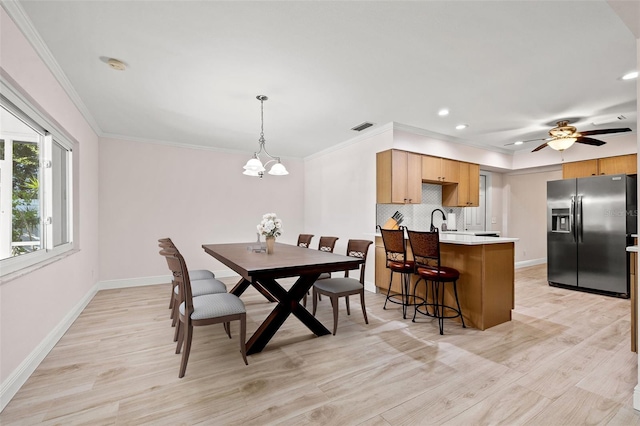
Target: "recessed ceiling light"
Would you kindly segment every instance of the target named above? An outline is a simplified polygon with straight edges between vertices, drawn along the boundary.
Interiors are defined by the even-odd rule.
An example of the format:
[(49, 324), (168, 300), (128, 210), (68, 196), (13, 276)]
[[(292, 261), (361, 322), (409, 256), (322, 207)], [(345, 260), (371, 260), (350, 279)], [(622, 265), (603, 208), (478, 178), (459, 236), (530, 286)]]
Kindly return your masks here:
[(514, 145), (521, 145), (525, 142), (521, 141), (518, 141), (514, 142)]
[(624, 80), (629, 80), (637, 78), (639, 73), (637, 72), (639, 71), (635, 71), (624, 75), (622, 78)]
[(449, 110), (445, 108), (444, 108), (440, 110), (439, 109), (438, 114), (440, 116), (447, 116), (449, 114)]
[(457, 130), (461, 130), (466, 128), (469, 126), (466, 124), (460, 124), (456, 126), (456, 128)]

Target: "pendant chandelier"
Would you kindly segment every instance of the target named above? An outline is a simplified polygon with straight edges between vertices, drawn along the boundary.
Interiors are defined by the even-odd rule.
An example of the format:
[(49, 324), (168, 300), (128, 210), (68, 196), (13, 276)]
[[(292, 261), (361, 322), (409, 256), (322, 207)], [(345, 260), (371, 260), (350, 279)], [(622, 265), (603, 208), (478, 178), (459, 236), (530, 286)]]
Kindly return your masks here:
[[(281, 162), (279, 157), (274, 157), (267, 152), (265, 147), (264, 130), (263, 105), (264, 101), (268, 100), (268, 97), (264, 95), (259, 95), (255, 97), (261, 102), (261, 129), (259, 141), (259, 150), (253, 154), (253, 157), (248, 161), (244, 167), (243, 175), (253, 176), (262, 178), (267, 167), (270, 163), (274, 163), (268, 173), (271, 175), (275, 175), (280, 176), (289, 174), (285, 167)], [(265, 163), (263, 164), (259, 156), (262, 152), (270, 159)]]

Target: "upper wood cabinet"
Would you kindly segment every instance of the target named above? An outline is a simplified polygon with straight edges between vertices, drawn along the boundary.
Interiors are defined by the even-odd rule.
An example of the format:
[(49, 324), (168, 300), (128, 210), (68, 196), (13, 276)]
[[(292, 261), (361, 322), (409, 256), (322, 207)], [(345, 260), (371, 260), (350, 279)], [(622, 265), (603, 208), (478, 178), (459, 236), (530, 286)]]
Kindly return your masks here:
[(625, 155), (567, 163), (563, 164), (563, 177), (564, 179), (585, 177), (599, 175), (624, 174), (632, 175), (637, 173), (637, 154), (631, 154)]
[(459, 183), (456, 185), (444, 185), (442, 188), (442, 202), (443, 206), (452, 207), (475, 207), (479, 206), (479, 181), (479, 165), (471, 163), (459, 162)]
[(390, 150), (377, 153), (377, 203), (405, 204), (417, 204), (421, 203), (422, 190), (422, 160), (421, 155), (399, 150)]
[(458, 183), (459, 179), (459, 168), (458, 161), (443, 158), (427, 156), (422, 156), (422, 181), (437, 183)]

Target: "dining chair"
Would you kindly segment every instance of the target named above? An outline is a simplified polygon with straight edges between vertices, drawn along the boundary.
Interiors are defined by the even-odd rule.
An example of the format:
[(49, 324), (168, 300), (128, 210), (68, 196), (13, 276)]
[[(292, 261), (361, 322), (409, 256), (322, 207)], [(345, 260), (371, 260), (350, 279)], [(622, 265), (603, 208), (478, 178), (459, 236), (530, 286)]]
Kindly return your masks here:
[(312, 239), (314, 235), (312, 234), (299, 234), (298, 240), (297, 242), (297, 246), (307, 248), (309, 248)]
[[(407, 255), (405, 235), (405, 227), (401, 226), (397, 229), (385, 229), (378, 226), (382, 238), (385, 251), (386, 266), (390, 271), (389, 285), (383, 309), (386, 309), (387, 302), (390, 302), (402, 305), (403, 317), (405, 320), (408, 306), (415, 306), (416, 302), (416, 297), (410, 291), (410, 278), (414, 271), (414, 264), (413, 260), (408, 260)], [(391, 294), (391, 290), (394, 273), (401, 273), (401, 294)]]
[[(190, 277), (193, 273), (197, 278), (191, 279), (191, 285), (192, 293), (195, 297), (207, 294), (226, 293), (227, 289), (226, 285), (213, 277), (216, 277), (213, 273), (207, 270), (195, 270), (189, 271)], [(180, 289), (175, 280), (172, 280), (172, 288), (170, 302), (171, 313), (170, 317), (172, 320), (172, 327), (177, 327), (174, 336), (174, 341), (177, 341), (180, 326), (178, 320), (177, 307), (181, 302)], [(178, 250), (170, 238), (163, 238), (158, 241), (161, 248)]]
[[(426, 295), (423, 303), (416, 305), (412, 321), (415, 322), (417, 312), (438, 319), (440, 335), (443, 335), (444, 319), (448, 319), (460, 317), (463, 328), (466, 328), (459, 301), (457, 289), (457, 281), (460, 275), (459, 270), (441, 265), (439, 234), (437, 228), (433, 232), (407, 231), (409, 241), (415, 262), (415, 272), (419, 277), (414, 287), (414, 295), (420, 282), (424, 281)], [(457, 307), (445, 305), (445, 287), (447, 283), (452, 285)], [(430, 281), (432, 289), (432, 296), (430, 302), (428, 295)], [(432, 308), (433, 313), (429, 313), (429, 307)], [(419, 310), (424, 306), (424, 311)]]
[[(332, 253), (334, 249), (336, 243), (339, 237), (326, 236), (321, 236), (319, 241), (318, 248), (319, 251), (327, 252)], [(331, 278), (331, 272), (322, 272), (318, 278), (318, 280), (327, 279)], [(303, 298), (303, 306), (306, 307), (307, 301), (307, 295), (310, 293), (306, 292), (308, 293)], [(320, 295), (317, 296), (320, 297)]]
[(217, 293), (194, 297), (191, 291), (191, 284), (187, 267), (183, 256), (175, 249), (165, 248), (159, 253), (166, 258), (175, 280), (178, 284), (184, 297), (178, 308), (179, 320), (181, 324), (176, 350), (176, 354), (183, 353), (179, 371), (179, 378), (184, 377), (190, 353), (193, 336), (193, 327), (222, 323), (229, 338), (231, 338), (230, 327), (230, 322), (236, 320), (240, 321), (240, 349), (245, 365), (248, 365), (246, 354), (246, 310), (243, 302), (239, 297), (229, 293)]
[(340, 297), (345, 297), (347, 313), (350, 316), (349, 296), (359, 294), (365, 323), (368, 324), (368, 320), (366, 312), (364, 292), (364, 283), (366, 260), (369, 247), (374, 242), (367, 240), (348, 240), (346, 255), (363, 259), (363, 262), (360, 268), (360, 275), (359, 279), (349, 277), (349, 271), (345, 271), (345, 277), (331, 278), (316, 281), (312, 287), (313, 307), (313, 314), (315, 317), (317, 306), (318, 296), (321, 294), (328, 296), (332, 304), (334, 325), (333, 326), (333, 335), (335, 335), (337, 330), (338, 316), (338, 302)]

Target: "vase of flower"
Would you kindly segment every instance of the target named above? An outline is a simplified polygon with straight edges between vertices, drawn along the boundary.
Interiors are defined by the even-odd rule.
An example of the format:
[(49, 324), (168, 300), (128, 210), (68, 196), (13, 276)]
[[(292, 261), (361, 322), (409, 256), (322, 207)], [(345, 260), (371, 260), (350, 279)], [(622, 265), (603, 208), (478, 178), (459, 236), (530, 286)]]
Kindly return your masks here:
[(275, 240), (276, 237), (281, 235), (282, 231), (282, 221), (278, 219), (276, 213), (268, 213), (263, 216), (262, 221), (257, 226), (258, 233), (265, 236), (266, 244), (266, 250), (267, 254), (272, 254), (274, 250)]
[(266, 253), (269, 254), (273, 254), (274, 252), (274, 247), (276, 238), (274, 237), (266, 237)]

